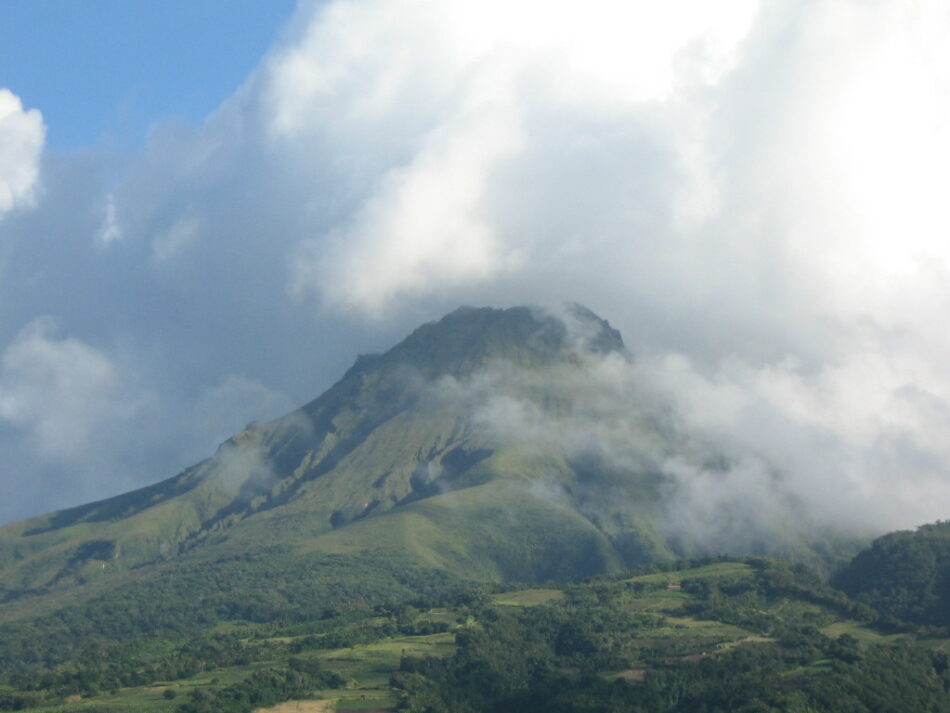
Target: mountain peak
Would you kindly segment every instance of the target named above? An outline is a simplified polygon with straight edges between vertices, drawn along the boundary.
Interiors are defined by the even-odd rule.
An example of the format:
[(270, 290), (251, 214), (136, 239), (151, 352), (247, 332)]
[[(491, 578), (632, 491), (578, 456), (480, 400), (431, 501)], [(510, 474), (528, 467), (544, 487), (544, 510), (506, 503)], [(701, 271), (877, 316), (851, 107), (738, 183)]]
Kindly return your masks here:
[(492, 360), (512, 362), (522, 366), (535, 366), (557, 362), (584, 353), (624, 352), (625, 348), (620, 333), (586, 307), (572, 303), (558, 311), (522, 306), (503, 309), (487, 307), (462, 306), (438, 320), (424, 324), (411, 333), (407, 338), (383, 355), (360, 356), (352, 369), (358, 370), (382, 361), (390, 365), (410, 365), (430, 379), (445, 374), (464, 374)]

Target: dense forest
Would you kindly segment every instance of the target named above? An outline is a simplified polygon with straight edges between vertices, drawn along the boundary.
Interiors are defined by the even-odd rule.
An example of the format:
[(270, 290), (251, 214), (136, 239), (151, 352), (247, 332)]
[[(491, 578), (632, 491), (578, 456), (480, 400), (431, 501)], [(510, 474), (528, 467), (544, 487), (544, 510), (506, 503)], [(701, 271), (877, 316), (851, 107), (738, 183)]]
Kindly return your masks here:
[(836, 585), (856, 599), (889, 614), (908, 621), (939, 626), (950, 626), (950, 520), (920, 527), (915, 531), (894, 532), (877, 539), (870, 547), (859, 554), (835, 579)]
[[(317, 586), (309, 598), (288, 579), (265, 607), (263, 591), (251, 586), (240, 625), (232, 612), (188, 605), (190, 592), (208, 600), (207, 580), (181, 579), (160, 593), (165, 606), (182, 612), (173, 625), (143, 616), (157, 599), (134, 589), (53, 617), (6, 627), (0, 681), (0, 711), (250, 713), (285, 700), (321, 697), (337, 701), (340, 710), (397, 710), (409, 713), (568, 712), (853, 712), (916, 711), (950, 712), (950, 631), (931, 625), (924, 627), (851, 598), (802, 566), (765, 558), (715, 558), (659, 564), (577, 583), (516, 588), (456, 581), (407, 571), (401, 582), (379, 574), (367, 577), (360, 597), (342, 581), (339, 591)], [(232, 584), (248, 564), (237, 561), (223, 568), (232, 574), (220, 586)], [(115, 604), (112, 630), (107, 623), (105, 602)], [(136, 621), (138, 635), (128, 635)]]
[[(639, 581), (600, 582), (568, 589), (561, 604), (503, 612), (488, 607), (479, 611), (481, 627), (458, 634), (456, 654), (448, 658), (404, 658), (391, 683), (405, 694), (399, 709), (413, 713), (516, 713), (701, 712), (829, 711), (950, 711), (950, 662), (947, 655), (903, 641), (887, 644), (866, 645), (847, 633), (833, 638), (821, 632), (823, 617), (858, 616), (869, 623), (881, 617), (808, 576), (777, 563), (759, 560), (751, 577), (685, 579), (680, 586), (695, 597), (683, 609), (695, 617), (737, 624), (762, 636), (761, 641), (745, 643), (715, 656), (716, 643), (684, 637), (671, 646), (643, 640), (643, 633), (656, 629), (656, 614), (631, 614), (624, 601), (645, 591)], [(639, 664), (626, 678), (605, 676), (603, 672), (624, 670), (633, 660)], [(775, 603), (794, 601), (820, 606), (814, 608), (774, 607)]]

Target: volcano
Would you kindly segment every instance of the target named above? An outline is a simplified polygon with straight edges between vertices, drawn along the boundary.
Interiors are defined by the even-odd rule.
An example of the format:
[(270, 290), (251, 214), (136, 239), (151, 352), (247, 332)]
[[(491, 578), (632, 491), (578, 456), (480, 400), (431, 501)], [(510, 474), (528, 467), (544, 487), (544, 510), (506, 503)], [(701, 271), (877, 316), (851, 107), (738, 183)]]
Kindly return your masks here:
[[(568, 580), (672, 558), (703, 545), (676, 533), (661, 517), (667, 484), (654, 454), (682, 447), (669, 423), (647, 411), (626, 424), (627, 457), (621, 464), (604, 452), (604, 444), (577, 427), (579, 412), (585, 424), (598, 419), (610, 426), (611, 413), (597, 412), (598, 374), (630, 364), (633, 358), (616, 329), (587, 309), (574, 305), (556, 313), (532, 308), (462, 308), (419, 328), (385, 354), (360, 356), (335, 386), (294, 412), (269, 423), (254, 423), (222, 444), (213, 456), (158, 484), (105, 500), (0, 527), (0, 592), (8, 602), (28, 598), (54, 605), (84, 592), (92, 597), (124, 582), (164, 581), (181, 567), (213, 572), (219, 563), (258, 558), (268, 563), (270, 577), (326, 565), (356, 571), (368, 567), (398, 577), (409, 570), (484, 581)], [(782, 534), (786, 549), (813, 556), (807, 544)]]

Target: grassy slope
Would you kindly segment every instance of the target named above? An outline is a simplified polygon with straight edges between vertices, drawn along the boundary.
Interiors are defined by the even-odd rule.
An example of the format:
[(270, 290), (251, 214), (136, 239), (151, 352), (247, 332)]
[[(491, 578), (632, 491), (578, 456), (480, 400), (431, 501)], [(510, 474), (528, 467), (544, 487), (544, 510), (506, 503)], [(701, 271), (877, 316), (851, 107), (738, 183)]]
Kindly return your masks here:
[[(430, 393), (430, 385), (443, 376), (464, 376), (496, 360), (530, 370), (565, 361), (557, 324), (538, 320), (528, 309), (510, 310), (461, 310), (434, 324), (424, 325), (386, 355), (361, 359), (334, 387), (299, 411), (269, 424), (254, 424), (221, 446), (216, 456), (167, 481), (105, 501), (50, 514), (0, 528), (0, 592), (68, 587), (209, 544), (213, 547), (233, 534), (238, 542), (303, 544), (334, 527), (397, 507), (407, 502), (497, 476), (512, 477), (512, 468), (490, 469), (467, 475), (493, 448), (468, 421), (468, 413)], [(610, 348), (622, 348), (618, 334), (604, 332), (614, 340)], [(531, 478), (533, 473), (521, 470), (516, 477)]]

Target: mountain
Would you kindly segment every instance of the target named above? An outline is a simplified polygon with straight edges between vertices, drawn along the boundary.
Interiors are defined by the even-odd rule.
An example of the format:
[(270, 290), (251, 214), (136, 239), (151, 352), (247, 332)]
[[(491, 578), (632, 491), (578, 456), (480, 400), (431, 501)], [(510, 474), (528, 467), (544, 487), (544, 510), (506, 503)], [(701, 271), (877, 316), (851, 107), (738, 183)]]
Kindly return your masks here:
[(440, 386), (457, 386), (495, 366), (537, 373), (556, 368), (581, 369), (586, 355), (625, 351), (619, 334), (591, 313), (576, 307), (570, 315), (589, 334), (575, 344), (563, 321), (522, 308), (503, 310), (462, 308), (439, 321), (421, 327), (384, 355), (362, 356), (334, 387), (300, 409), (269, 424), (254, 423), (221, 445), (214, 456), (159, 484), (106, 500), (30, 519), (0, 529), (0, 583), (8, 589), (47, 589), (73, 585), (108, 573), (211, 548), (242, 552), (269, 544), (294, 545), (325, 552), (351, 551), (355, 547), (402, 547), (426, 563), (472, 575), (529, 579), (597, 571), (620, 562), (607, 537), (593, 524), (567, 507), (532, 496), (520, 484), (541, 468), (568, 478), (571, 468), (554, 454), (520, 453), (517, 447), (499, 447), (488, 428), (473, 421), (461, 403), (440, 395)]
[[(271, 423), (253, 423), (221, 445), (214, 456), (161, 483), (99, 502), (44, 515), (0, 528), (0, 597), (11, 604), (0, 607), (0, 622), (47, 611), (122, 587), (165, 587), (170, 574), (228, 572), (213, 591), (223, 607), (232, 606), (228, 582), (256, 577), (250, 564), (235, 575), (236, 563), (262, 557), (274, 575), (345, 561), (355, 582), (368, 567), (377, 578), (393, 577), (383, 588), (399, 588), (397, 581), (409, 571), (472, 580), (544, 581), (570, 579), (676, 557), (690, 544), (659, 527), (663, 477), (648, 457), (635, 454), (634, 463), (617, 464), (604, 456), (602, 444), (576, 427), (597, 374), (633, 359), (618, 332), (591, 311), (576, 305), (557, 314), (521, 307), (509, 309), (463, 308), (419, 328), (385, 354), (361, 356), (336, 385), (303, 407)], [(680, 446), (666, 423), (644, 411), (637, 422), (637, 438), (672, 452)], [(776, 531), (775, 540), (800, 559), (817, 557), (798, 536)], [(290, 596), (283, 590), (262, 598)]]

